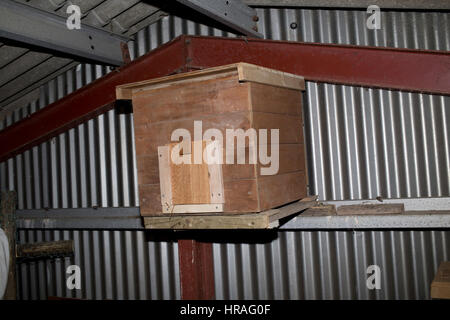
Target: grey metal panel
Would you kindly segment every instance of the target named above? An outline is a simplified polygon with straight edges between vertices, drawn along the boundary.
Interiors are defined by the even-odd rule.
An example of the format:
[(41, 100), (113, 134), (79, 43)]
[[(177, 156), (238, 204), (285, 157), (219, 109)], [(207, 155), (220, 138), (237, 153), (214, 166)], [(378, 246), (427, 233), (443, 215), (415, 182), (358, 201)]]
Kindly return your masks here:
[[(76, 230), (72, 231), (62, 230), (19, 230), (18, 243), (30, 243), (43, 241), (74, 240), (74, 257), (62, 258), (21, 263), (18, 267), (18, 286), (20, 299), (30, 300), (45, 299), (50, 296), (87, 299), (180, 299), (178, 268), (178, 247), (176, 242), (152, 240), (147, 239), (144, 231), (96, 231)], [(76, 264), (81, 268), (81, 290), (69, 290), (66, 285), (66, 280), (69, 275), (66, 272), (67, 266)]]
[[(444, 231), (327, 231), (285, 231), (267, 235), (266, 240), (259, 235), (259, 243), (215, 243), (213, 246), (216, 293), (217, 299), (428, 299), (431, 283), (440, 262), (450, 259), (450, 231)], [(374, 263), (381, 268), (381, 290), (368, 290), (366, 283), (368, 276), (365, 270)]]

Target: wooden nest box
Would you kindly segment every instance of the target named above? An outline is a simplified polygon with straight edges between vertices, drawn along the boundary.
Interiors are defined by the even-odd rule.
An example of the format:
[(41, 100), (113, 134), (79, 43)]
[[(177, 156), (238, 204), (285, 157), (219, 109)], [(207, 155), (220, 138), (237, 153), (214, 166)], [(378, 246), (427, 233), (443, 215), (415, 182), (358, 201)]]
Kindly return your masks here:
[(245, 63), (229, 65), (118, 86), (116, 91), (117, 99), (132, 99), (134, 114), (134, 123), (141, 216), (206, 213), (226, 214), (259, 213), (306, 197), (307, 180), (305, 166), (301, 92), (304, 88), (304, 79), (299, 76)]

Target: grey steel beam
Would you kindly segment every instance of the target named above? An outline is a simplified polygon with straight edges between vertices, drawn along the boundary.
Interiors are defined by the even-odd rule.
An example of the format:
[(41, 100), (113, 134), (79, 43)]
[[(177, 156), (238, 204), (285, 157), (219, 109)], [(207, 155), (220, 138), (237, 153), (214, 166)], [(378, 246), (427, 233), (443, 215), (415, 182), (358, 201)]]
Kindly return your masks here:
[(222, 0), (177, 0), (178, 2), (206, 15), (215, 20), (245, 35), (259, 38), (263, 38), (262, 34), (258, 33), (256, 23), (258, 20), (256, 11), (248, 6), (241, 0), (230, 0), (226, 1)]
[(418, 198), (388, 199), (329, 201), (322, 202), (323, 205), (333, 205), (337, 209), (342, 206), (377, 204), (403, 204), (405, 212), (401, 214), (389, 215), (329, 215), (323, 216), (299, 215), (281, 226), (280, 229), (383, 229), (409, 229), (450, 228), (450, 197), (435, 197), (433, 198)]
[[(17, 220), (16, 225), (18, 229), (109, 229), (118, 230), (122, 229), (139, 230), (144, 229), (138, 208), (105, 208), (97, 210), (99, 214), (92, 214), (94, 209), (63, 209), (44, 211), (46, 210), (20, 210), (16, 211)], [(450, 213), (432, 213), (424, 214), (423, 212), (409, 213), (394, 215), (327, 216), (302, 216), (301, 214), (281, 226), (280, 230), (303, 230), (368, 229), (374, 230), (383, 229), (433, 229), (450, 228)]]
[(365, 9), (372, 5), (376, 5), (382, 9), (400, 9), (413, 10), (417, 9), (422, 10), (450, 10), (450, 1), (446, 0), (330, 0), (254, 0), (243, 0), (247, 5), (254, 6), (287, 7), (315, 7), (338, 8), (360, 8)]
[(44, 48), (101, 63), (111, 65), (118, 66), (123, 64), (121, 43), (129, 40), (128, 38), (112, 34), (103, 30), (82, 24), (80, 29), (68, 30), (66, 23), (66, 19), (51, 13), (38, 9), (10, 0), (2, 0), (0, 3), (0, 37)]
[(302, 216), (301, 214), (281, 226), (280, 229), (303, 230), (323, 230), (350, 229), (354, 230), (361, 229), (368, 229), (372, 230), (383, 229), (435, 229), (450, 228), (450, 212), (444, 213), (431, 213), (425, 214), (422, 212), (411, 213), (406, 212), (405, 214), (391, 215), (369, 215), (347, 216)]
[[(390, 215), (363, 215), (341, 216), (336, 215), (324, 216), (308, 216), (301, 214), (282, 225), (279, 229), (306, 230), (359, 229), (433, 229), (450, 228), (450, 197), (436, 198), (395, 199), (383, 200), (383, 203), (403, 203), (406, 211), (402, 214)], [(140, 230), (144, 229), (138, 206), (126, 208), (96, 208), (32, 210), (16, 210), (17, 221), (17, 228), (24, 229), (129, 229)], [(358, 200), (356, 201), (330, 201), (323, 204), (332, 204), (338, 207), (342, 205), (351, 205), (373, 203), (378, 200)]]
[(431, 197), (429, 198), (408, 198), (388, 199), (384, 199), (376, 200), (378, 199), (360, 200), (349, 200), (327, 201), (321, 201), (325, 205), (333, 205), (337, 208), (341, 206), (356, 205), (379, 204), (404, 204), (404, 211), (450, 211), (450, 197)]

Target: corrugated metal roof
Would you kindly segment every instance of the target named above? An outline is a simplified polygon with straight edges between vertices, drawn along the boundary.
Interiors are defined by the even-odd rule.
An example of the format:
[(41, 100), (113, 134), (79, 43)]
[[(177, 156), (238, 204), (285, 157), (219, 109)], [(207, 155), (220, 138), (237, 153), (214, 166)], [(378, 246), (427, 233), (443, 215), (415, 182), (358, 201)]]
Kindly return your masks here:
[[(35, 89), (64, 72), (76, 66), (79, 62), (61, 56), (56, 53), (49, 53), (28, 49), (26, 45), (22, 46), (0, 43), (0, 120), (4, 113), (12, 111), (25, 105), (37, 98)], [(51, 1), (33, 0), (14, 0), (25, 4), (63, 17), (67, 17), (66, 9), (70, 5), (78, 5), (82, 13), (82, 23), (105, 30), (114, 34), (130, 36), (166, 15), (163, 11), (142, 1), (136, 0), (74, 0), (70, 1), (60, 0)], [(16, 101), (27, 93), (31, 93), (20, 101)]]

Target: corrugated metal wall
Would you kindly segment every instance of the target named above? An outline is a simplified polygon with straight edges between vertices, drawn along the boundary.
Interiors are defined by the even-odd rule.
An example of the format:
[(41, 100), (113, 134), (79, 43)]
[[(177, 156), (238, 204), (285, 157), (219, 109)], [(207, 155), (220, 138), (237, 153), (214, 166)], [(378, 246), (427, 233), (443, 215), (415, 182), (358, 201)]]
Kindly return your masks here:
[[(313, 231), (286, 231), (268, 235), (265, 242), (263, 237), (258, 237), (257, 243), (214, 243), (214, 252), (216, 295), (217, 299), (425, 299), (429, 298), (430, 285), (440, 262), (450, 260), (450, 231)], [(368, 290), (366, 283), (369, 276), (366, 272), (369, 265), (378, 265), (380, 269), (381, 288), (377, 290)]]
[[(0, 181), (2, 189), (16, 190), (18, 195), (18, 209), (49, 208), (73, 208), (99, 206), (103, 207), (138, 206), (136, 173), (132, 114), (118, 114), (113, 110), (95, 118), (15, 157), (0, 165)], [(100, 77), (109, 72), (108, 68), (84, 64), (51, 81), (41, 89), (40, 100), (16, 112), (5, 121), (7, 125), (21, 119)]]
[[(178, 271), (178, 252), (176, 242), (152, 239), (144, 231), (76, 230), (19, 230), (18, 243), (29, 243), (45, 241), (74, 240), (74, 256), (70, 257), (22, 263), (18, 265), (18, 294), (21, 299), (45, 299), (52, 296), (87, 299), (180, 299), (180, 289)], [(74, 264), (79, 266), (81, 271), (81, 290), (68, 290), (66, 284), (66, 268)]]
[[(450, 97), (307, 82), (306, 136), (310, 157), (308, 161), (312, 193), (319, 194), (321, 199), (339, 200), (373, 198), (380, 195), (387, 198), (450, 196)], [(447, 232), (361, 232), (359, 238), (348, 232), (278, 232), (278, 239), (264, 245), (214, 244), (217, 296), (225, 298), (290, 297), (297, 298), (422, 298), (428, 296), (428, 283), (440, 259), (449, 257), (449, 236)], [(138, 206), (132, 115), (110, 111), (0, 165), (0, 188), (18, 191), (20, 209), (110, 206)], [(450, 50), (450, 18), (448, 13), (402, 12), (382, 12), (382, 30), (374, 31), (365, 28), (366, 11), (282, 9), (258, 9), (260, 31), (269, 39), (446, 50)], [(111, 270), (122, 270), (125, 262), (134, 266), (127, 269), (128, 279), (139, 279), (139, 265), (143, 259), (130, 260), (114, 259), (110, 268), (102, 262), (95, 263), (95, 280), (86, 282), (82, 297), (107, 297), (102, 288), (117, 287), (115, 296), (125, 298), (174, 297), (150, 287), (145, 294), (136, 295), (143, 287), (137, 282), (126, 282)], [(234, 36), (224, 32), (175, 17), (167, 17), (138, 33), (136, 42), (131, 46), (132, 56), (139, 56), (181, 34)], [(3, 122), (3, 128), (108, 72), (106, 68), (89, 65), (82, 65), (42, 87), (39, 101), (14, 113)], [(84, 231), (83, 249), (90, 252), (126, 252), (127, 248), (150, 247), (158, 244), (146, 241), (140, 233), (132, 231), (110, 233), (108, 238), (121, 237), (121, 241), (105, 250), (99, 239), (104, 231)], [(65, 276), (61, 271), (62, 262), (56, 262), (54, 272), (41, 279), (31, 265), (22, 265), (21, 287), (37, 287), (22, 297), (31, 298), (43, 297), (59, 288), (62, 295), (66, 294), (59, 283)], [(367, 263), (360, 255), (368, 257), (373, 250), (379, 262), (392, 271), (386, 281), (385, 291), (370, 296), (364, 289), (359, 276)], [(160, 256), (150, 252), (147, 261), (165, 266)], [(33, 231), (36, 237), (54, 234), (67, 234), (62, 231)], [(170, 284), (179, 280), (176, 265), (172, 274), (161, 273), (170, 277)], [(236, 283), (245, 274), (244, 280), (257, 283), (245, 288)], [(79, 264), (89, 266), (90, 260), (83, 254)], [(350, 248), (358, 248), (358, 254), (341, 254)], [(425, 257), (432, 252), (433, 264), (417, 257)], [(407, 284), (408, 276), (414, 281), (414, 286)], [(239, 258), (242, 251), (253, 253)], [(171, 248), (176, 253), (176, 244), (166, 245)], [(152, 269), (147, 267), (143, 273), (151, 274)], [(128, 284), (132, 290), (119, 290)], [(332, 279), (332, 284), (326, 283), (327, 278)], [(393, 286), (389, 279), (396, 279)]]

